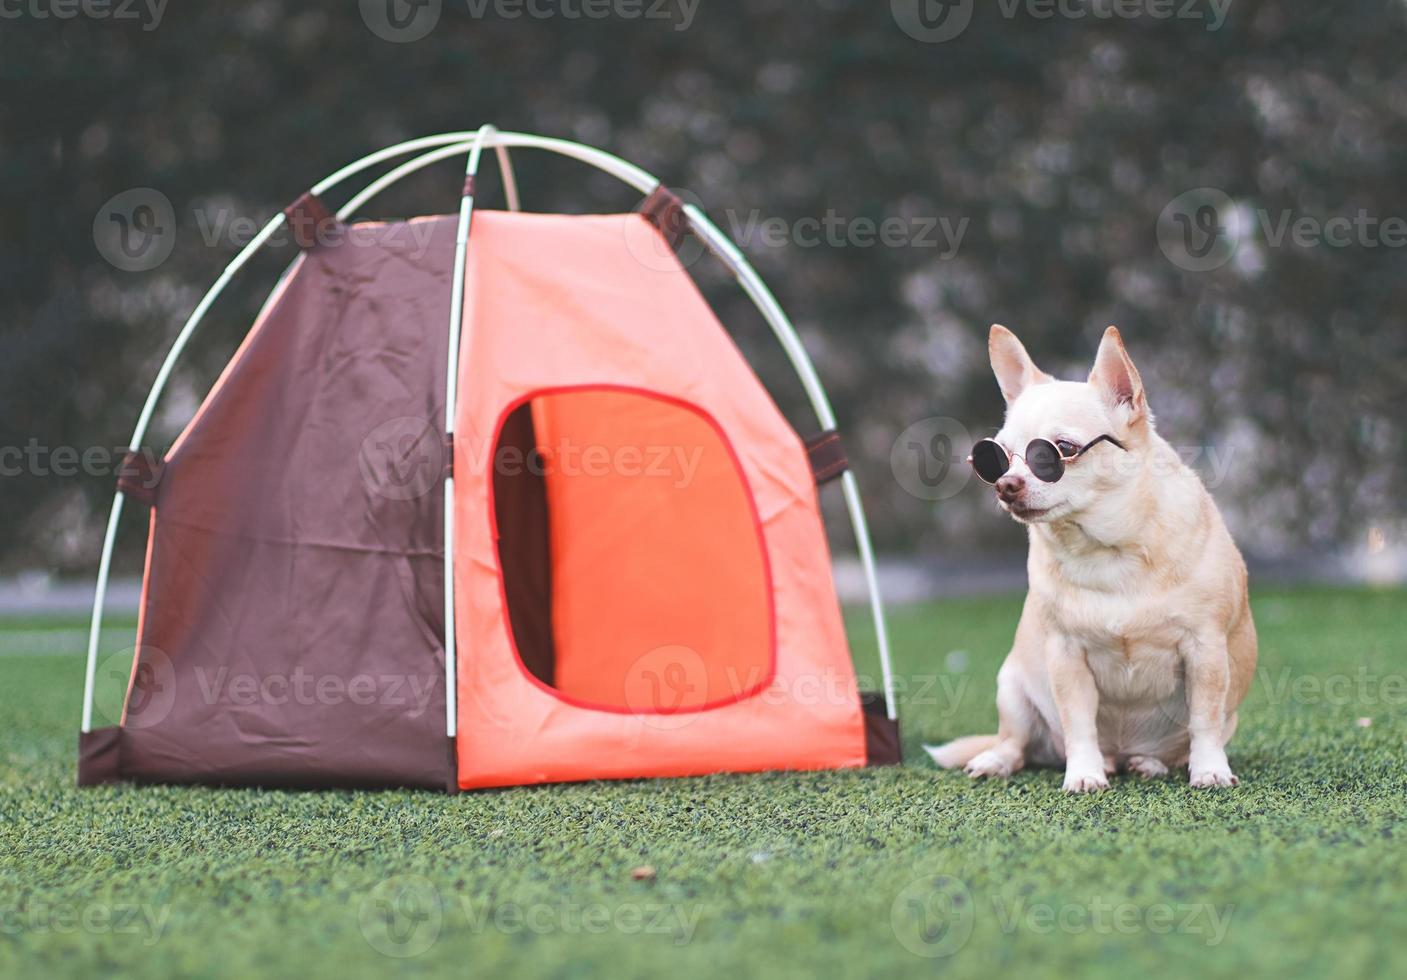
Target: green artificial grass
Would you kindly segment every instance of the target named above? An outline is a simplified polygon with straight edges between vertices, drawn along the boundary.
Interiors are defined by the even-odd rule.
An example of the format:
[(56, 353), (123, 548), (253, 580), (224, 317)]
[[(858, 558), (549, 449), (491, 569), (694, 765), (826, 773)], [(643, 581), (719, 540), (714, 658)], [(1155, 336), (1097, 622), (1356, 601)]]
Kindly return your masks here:
[[(83, 660), (76, 653), (26, 653), (0, 638), (0, 976), (86, 975), (347, 977), (380, 971), (473, 977), (782, 976), (1111, 977), (1400, 976), (1407, 972), (1407, 691), (1402, 592), (1304, 591), (1258, 594), (1254, 606), (1261, 637), (1261, 667), (1230, 754), (1243, 785), (1229, 792), (1192, 792), (1184, 776), (1146, 783), (1122, 776), (1102, 796), (1065, 797), (1055, 771), (1026, 771), (1008, 783), (978, 783), (932, 768), (920, 743), (995, 729), (994, 677), (1015, 626), (1019, 599), (949, 601), (896, 611), (892, 628), (905, 691), (903, 768), (543, 787), (447, 796), (424, 793), (271, 792), (123, 786), (78, 791), (72, 784)], [(874, 673), (869, 623), (857, 614), (853, 631), (863, 673)], [(48, 625), (31, 622), (9, 634), (25, 644)]]

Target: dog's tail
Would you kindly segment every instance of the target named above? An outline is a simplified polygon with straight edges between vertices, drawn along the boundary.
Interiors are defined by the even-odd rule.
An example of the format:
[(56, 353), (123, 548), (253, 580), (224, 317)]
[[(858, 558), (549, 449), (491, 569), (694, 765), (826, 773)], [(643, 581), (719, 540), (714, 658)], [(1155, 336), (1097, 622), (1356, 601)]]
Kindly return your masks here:
[(939, 767), (949, 769), (963, 767), (977, 755), (993, 747), (998, 742), (998, 735), (978, 735), (962, 737), (938, 746), (923, 746)]

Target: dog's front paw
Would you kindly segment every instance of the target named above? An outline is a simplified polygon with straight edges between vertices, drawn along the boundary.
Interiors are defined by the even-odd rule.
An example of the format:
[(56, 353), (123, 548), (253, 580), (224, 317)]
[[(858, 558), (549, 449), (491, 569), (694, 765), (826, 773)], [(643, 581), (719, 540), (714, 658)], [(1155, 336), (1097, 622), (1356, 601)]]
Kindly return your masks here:
[(1089, 793), (1102, 791), (1109, 788), (1109, 781), (1101, 767), (1095, 768), (1082, 768), (1068, 767), (1064, 778), (1063, 787), (1064, 791), (1071, 793)]
[(1008, 754), (994, 750), (989, 750), (981, 753), (968, 762), (964, 769), (967, 775), (973, 779), (988, 777), (1007, 778), (1012, 775), (1013, 767)]
[(1190, 770), (1190, 785), (1194, 788), (1216, 788), (1233, 787), (1239, 785), (1239, 781), (1227, 764), (1202, 768), (1194, 768)]
[(1239, 781), (1231, 770), (1224, 750), (1219, 746), (1208, 746), (1200, 748), (1194, 744), (1189, 761), (1189, 777), (1190, 785), (1195, 788), (1218, 788), (1238, 786)]

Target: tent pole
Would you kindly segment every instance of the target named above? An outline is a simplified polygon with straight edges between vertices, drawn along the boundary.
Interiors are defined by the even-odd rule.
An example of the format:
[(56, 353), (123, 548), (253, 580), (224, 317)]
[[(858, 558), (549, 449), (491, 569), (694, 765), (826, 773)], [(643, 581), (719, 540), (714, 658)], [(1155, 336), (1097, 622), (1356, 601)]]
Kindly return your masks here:
[(106, 530), (96, 586), (93, 612), (91, 620), (86, 666), (81, 732), (91, 733), (95, 682), (96, 656), (101, 628), (101, 619), (109, 573), (109, 567), (117, 529), (123, 508), (124, 497), (120, 492), (115, 494)]
[[(284, 215), (279, 214), (268, 222), (263, 229), (227, 266), (194, 310), (177, 336), (161, 367), (145, 402), (128, 445), (128, 449), (140, 449), (158, 400), (182, 352), (205, 314), (234, 276), (285, 222)], [(100, 637), (103, 608), (118, 524), (122, 510), (123, 495), (119, 491), (114, 494), (114, 501), (106, 531), (95, 590), (85, 671), (85, 684), (81, 732), (91, 732), (97, 650)]]
[(338, 221), (347, 221), (373, 198), (394, 184), (425, 167), (445, 159), (459, 157), (469, 152), (475, 143), (472, 139), (435, 149), (409, 160), (381, 176), (351, 198), (335, 213)]
[[(828, 430), (837, 428), (834, 413), (808, 354), (794, 328), (774, 296), (744, 256), (698, 207), (685, 203), (684, 209), (691, 225), (710, 248), (732, 272), (772, 328), (801, 380), (822, 428)], [(887, 716), (893, 721), (898, 716), (887, 627), (868, 528), (856, 480), (850, 471), (843, 473), (842, 486), (870, 596), (870, 605), (880, 657)]]
[[(463, 316), (465, 269), (474, 201), (472, 178), (476, 177), (484, 147), (492, 142), (498, 133), (492, 125), (484, 124), (475, 135), (466, 165), (464, 192), (461, 196), (453, 271), (447, 354), (445, 399), (445, 432), (450, 435), (450, 453), (454, 451), (453, 438), (457, 401), (457, 390)], [(457, 645), (454, 597), (454, 481), (452, 461), (444, 486), (444, 595), (446, 714), (446, 732), (452, 739), (457, 733)]]
[[(483, 146), (506, 152), (507, 148), (530, 148), (543, 150), (572, 158), (610, 174), (643, 194), (651, 192), (660, 183), (653, 175), (619, 158), (600, 150), (570, 141), (512, 132), (496, 132), (482, 138)], [(405, 177), (432, 163), (470, 151), (481, 136), (477, 133), (449, 133), (412, 141), (395, 148), (403, 152), (439, 147), (408, 161), (374, 181), (338, 210), (337, 215), (340, 220), (348, 219), (374, 196)], [(509, 210), (516, 210), (510, 197)], [(516, 180), (512, 188), (516, 196)], [(500, 165), (505, 166), (501, 155)]]
[(517, 212), (521, 209), (516, 179), (507, 147), (501, 144), (496, 147), (496, 154), (501, 174), (508, 211)]

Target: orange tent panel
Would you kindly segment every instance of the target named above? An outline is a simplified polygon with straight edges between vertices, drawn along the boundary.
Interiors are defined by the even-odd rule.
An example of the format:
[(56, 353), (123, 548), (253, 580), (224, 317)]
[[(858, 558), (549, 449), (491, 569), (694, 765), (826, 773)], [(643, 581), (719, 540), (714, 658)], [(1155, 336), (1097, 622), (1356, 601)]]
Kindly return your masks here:
[[(814, 481), (803, 447), (683, 269), (642, 215), (566, 216), (476, 212), (468, 261), (454, 454), (459, 786), (467, 788), (556, 781), (865, 765), (866, 750), (859, 696), (833, 585)], [(550, 556), (550, 618), (555, 667), (549, 683), (528, 669), (516, 648), (499, 548), (493, 478), (504, 419), (525, 402), (531, 405), (533, 436), (541, 463)], [(642, 473), (651, 453), (662, 473)]]

